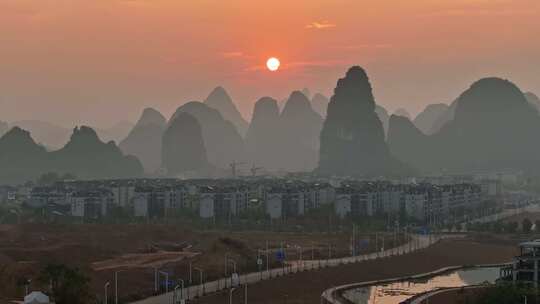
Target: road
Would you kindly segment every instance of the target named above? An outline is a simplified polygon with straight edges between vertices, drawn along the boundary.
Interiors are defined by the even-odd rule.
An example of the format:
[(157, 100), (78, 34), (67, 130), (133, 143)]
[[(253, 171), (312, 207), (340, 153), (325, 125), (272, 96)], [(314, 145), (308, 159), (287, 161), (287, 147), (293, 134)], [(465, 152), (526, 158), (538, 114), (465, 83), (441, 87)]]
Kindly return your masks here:
[[(344, 264), (354, 263), (405, 254), (428, 247), (438, 241), (441, 237), (431, 235), (427, 236), (415, 235), (411, 237), (411, 241), (401, 246), (379, 251), (381, 252), (363, 255), (321, 260), (299, 260), (286, 262), (283, 267), (277, 268), (239, 275), (237, 281), (233, 282), (240, 285), (257, 283), (262, 280), (269, 280), (292, 273), (314, 270), (327, 267), (333, 267)], [(230, 288), (233, 281), (232, 277), (229, 277), (188, 287), (183, 289), (179, 287), (176, 292), (173, 291), (134, 302), (132, 304), (172, 304), (181, 303), (181, 300), (192, 299), (211, 293)]]

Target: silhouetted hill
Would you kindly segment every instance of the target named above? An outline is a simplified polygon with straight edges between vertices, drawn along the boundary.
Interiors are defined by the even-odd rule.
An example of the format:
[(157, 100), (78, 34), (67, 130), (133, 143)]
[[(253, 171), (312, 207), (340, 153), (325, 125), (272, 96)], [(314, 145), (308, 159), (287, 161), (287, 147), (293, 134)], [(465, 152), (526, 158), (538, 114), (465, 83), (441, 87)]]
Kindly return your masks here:
[(327, 97), (320, 93), (316, 93), (312, 98), (311, 101), (312, 107), (316, 112), (320, 114), (321, 117), (326, 117), (326, 113), (329, 101), (328, 97)]
[(383, 107), (379, 105), (376, 105), (375, 108), (375, 112), (379, 118), (383, 126), (385, 134), (387, 134), (388, 130), (389, 120), (389, 115), (387, 110)]
[(396, 115), (400, 116), (405, 117), (410, 120), (412, 120), (412, 118), (410, 114), (406, 109), (400, 108), (398, 109), (394, 112), (394, 115)]
[(203, 137), (203, 132), (201, 126), (196, 118), (189, 114), (184, 112), (177, 112), (169, 123), (167, 128), (163, 135), (162, 144), (162, 158), (163, 162), (162, 166), (166, 169), (169, 176), (176, 176), (190, 172), (198, 172), (205, 169), (208, 165), (205, 147)]
[(43, 146), (36, 144), (29, 132), (15, 126), (0, 139), (0, 183), (19, 183), (34, 180), (46, 172), (55, 172), (59, 174), (69, 173), (81, 178), (100, 178), (133, 177), (139, 176), (142, 172), (142, 168), (137, 158), (124, 156), (113, 142), (106, 144), (100, 141), (95, 131), (87, 127), (76, 128), (68, 143), (60, 150), (53, 152), (47, 152)]
[(107, 178), (134, 177), (142, 175), (143, 171), (142, 165), (136, 157), (132, 156), (125, 156), (113, 141), (106, 143), (102, 142), (98, 137), (96, 132), (91, 127), (81, 126), (74, 129), (69, 141), (61, 150), (50, 152), (51, 168), (52, 172), (73, 174), (79, 178)]
[[(430, 155), (422, 155), (425, 157), (419, 158), (417, 154), (421, 151), (428, 148), (429, 143), (426, 135), (420, 130), (406, 117), (397, 115), (392, 115), (389, 120), (389, 128), (387, 136), (387, 140), (389, 148), (392, 154), (393, 155), (404, 161), (409, 165), (420, 168), (424, 167), (431, 163), (429, 159), (425, 159)], [(421, 160), (421, 164), (417, 162)]]
[(301, 91), (301, 92), (309, 101), (312, 98), (310, 89), (308, 88), (303, 88)]
[(418, 114), (414, 120), (414, 125), (425, 134), (429, 135), (433, 133), (434, 126), (437, 122), (445, 113), (449, 108), (449, 106), (443, 103), (437, 104), (431, 104), (427, 106), (422, 112)]
[(66, 144), (70, 136), (71, 131), (67, 128), (62, 127), (48, 122), (36, 120), (23, 120), (10, 123), (10, 127), (14, 127), (16, 126), (22, 129), (29, 131), (36, 142), (46, 147), (50, 150), (58, 149)]
[(7, 122), (1, 121), (0, 122), (0, 137), (4, 135), (9, 129), (9, 126)]
[(457, 107), (457, 100), (454, 100), (448, 107), (446, 111), (445, 111), (437, 118), (435, 120), (430, 131), (425, 134), (434, 134), (440, 131), (446, 124), (454, 119), (455, 111)]
[(0, 183), (21, 183), (32, 179), (42, 172), (46, 170), (47, 166), (47, 153), (45, 148), (35, 143), (29, 132), (18, 127), (14, 127), (6, 133), (0, 139)]
[(136, 124), (125, 139), (120, 142), (119, 147), (126, 154), (136, 156), (142, 163), (145, 171), (149, 173), (157, 172), (161, 165), (161, 156), (162, 138), (166, 125), (166, 118), (159, 112), (152, 108), (145, 108), (140, 118)]
[(238, 110), (236, 106), (229, 95), (223, 87), (216, 87), (209, 95), (204, 102), (208, 106), (219, 111), (225, 120), (232, 122), (241, 136), (245, 136), (248, 127), (248, 123), (242, 116)]
[(280, 139), (282, 135), (280, 130), (279, 111), (276, 99), (268, 97), (263, 97), (256, 102), (254, 108), (251, 123), (247, 132), (245, 141), (246, 145), (246, 150), (248, 161), (256, 166), (261, 166), (268, 170), (275, 170), (279, 168), (280, 164), (279, 156), (281, 152)]
[(193, 101), (185, 104), (178, 108), (171, 118), (171, 122), (179, 113), (186, 113), (190, 114), (197, 119), (201, 127), (205, 146), (207, 153), (208, 161), (212, 164), (220, 168), (228, 168), (233, 161), (240, 161), (245, 159), (245, 149), (243, 140), (233, 124), (229, 121), (223, 118), (220, 112), (200, 102)]
[(323, 121), (322, 117), (312, 109), (310, 101), (304, 94), (299, 91), (294, 91), (290, 96), (280, 116), (280, 128), (281, 132), (280, 141), (282, 147), (280, 156), (281, 162), (280, 167), (285, 170), (290, 171), (312, 171), (317, 165), (318, 160), (319, 138)]
[(319, 172), (323, 174), (349, 175), (354, 176), (366, 175), (371, 176), (398, 174), (404, 170), (403, 165), (392, 157), (386, 145), (383, 126), (375, 111), (375, 102), (372, 92), (372, 88), (366, 73), (362, 68), (356, 66), (349, 69), (344, 78), (339, 79), (328, 107), (327, 116), (321, 132), (321, 142), (319, 166)]
[(540, 143), (537, 139), (540, 129), (540, 115), (531, 107), (518, 87), (509, 81), (497, 78), (485, 78), (476, 82), (457, 99), (456, 103), (454, 119), (450, 121), (437, 133), (425, 138), (425, 143), (421, 144), (411, 140), (409, 151), (404, 148), (405, 140), (392, 137), (390, 144), (393, 153), (401, 159), (427, 171), (449, 170), (455, 172), (468, 172), (478, 170), (497, 170), (510, 169), (539, 172), (540, 166)]
[(108, 128), (95, 128), (96, 131), (100, 139), (101, 139), (105, 142), (111, 141), (115, 141), (117, 143), (124, 139), (133, 128), (134, 127), (133, 123), (126, 121), (121, 121)]
[(538, 96), (531, 92), (527, 92), (524, 94), (526, 99), (530, 104), (534, 106), (535, 109), (539, 112), (540, 112), (540, 99)]

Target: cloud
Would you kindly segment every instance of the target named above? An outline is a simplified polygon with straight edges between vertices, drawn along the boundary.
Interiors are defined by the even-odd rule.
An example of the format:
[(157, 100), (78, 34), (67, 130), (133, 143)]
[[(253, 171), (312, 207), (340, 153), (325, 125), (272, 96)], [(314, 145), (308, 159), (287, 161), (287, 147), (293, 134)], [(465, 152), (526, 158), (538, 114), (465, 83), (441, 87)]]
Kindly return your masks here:
[(310, 29), (323, 29), (332, 28), (336, 27), (336, 24), (328, 22), (327, 20), (319, 22), (318, 21), (312, 22), (309, 24), (305, 26), (305, 28)]

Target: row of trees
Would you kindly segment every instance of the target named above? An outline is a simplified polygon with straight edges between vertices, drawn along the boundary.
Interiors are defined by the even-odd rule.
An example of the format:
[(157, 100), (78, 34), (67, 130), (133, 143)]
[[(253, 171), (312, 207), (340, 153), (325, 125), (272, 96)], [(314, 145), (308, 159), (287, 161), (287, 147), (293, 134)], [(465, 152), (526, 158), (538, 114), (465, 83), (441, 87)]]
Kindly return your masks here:
[(518, 304), (525, 303), (534, 304), (538, 303), (538, 295), (532, 287), (516, 285), (510, 284), (503, 284), (497, 285), (493, 287), (488, 288), (479, 298), (476, 302), (476, 304), (511, 304), (515, 303)]
[[(90, 280), (79, 268), (71, 268), (62, 264), (48, 264), (42, 269), (38, 278), (38, 282), (47, 287), (49, 297), (51, 298), (51, 302), (58, 304), (79, 304), (96, 303), (96, 299), (91, 295), (89, 286)], [(24, 288), (31, 281), (27, 278), (22, 277), (17, 280), (17, 285)]]
[(521, 225), (516, 221), (505, 222), (501, 221), (485, 223), (479, 223), (469, 224), (467, 228), (471, 231), (487, 232), (504, 233), (525, 233), (540, 232), (540, 220), (537, 220), (533, 223), (530, 219), (526, 218), (522, 220)]

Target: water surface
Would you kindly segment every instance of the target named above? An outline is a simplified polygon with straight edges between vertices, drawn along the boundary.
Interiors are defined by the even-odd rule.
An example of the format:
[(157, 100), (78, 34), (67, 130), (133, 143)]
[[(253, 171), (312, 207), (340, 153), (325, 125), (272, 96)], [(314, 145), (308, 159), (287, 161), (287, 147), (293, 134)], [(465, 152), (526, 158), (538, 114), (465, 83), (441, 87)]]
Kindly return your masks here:
[(459, 287), (471, 285), (477, 285), (485, 282), (494, 283), (499, 276), (500, 267), (488, 267), (486, 268), (475, 268), (453, 271), (433, 277), (424, 279), (405, 281), (373, 286), (351, 289), (344, 292), (343, 296), (354, 303), (361, 304), (397, 304), (416, 295), (436, 289), (444, 287)]

